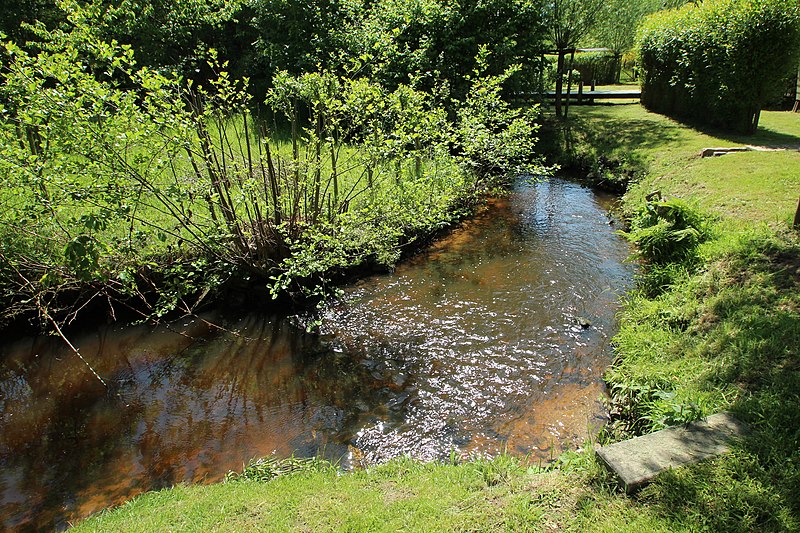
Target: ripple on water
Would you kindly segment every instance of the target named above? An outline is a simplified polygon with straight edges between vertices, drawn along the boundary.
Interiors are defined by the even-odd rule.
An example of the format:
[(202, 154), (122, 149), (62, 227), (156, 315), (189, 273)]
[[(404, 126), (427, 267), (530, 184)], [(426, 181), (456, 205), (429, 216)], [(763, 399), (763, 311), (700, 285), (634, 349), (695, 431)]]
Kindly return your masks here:
[(382, 460), (404, 454), (426, 459), (446, 457), (452, 448), (489, 453), (505, 448), (540, 456), (553, 454), (553, 447), (568, 446), (585, 439), (602, 416), (600, 374), (609, 361), (608, 346), (618, 296), (629, 286), (633, 268), (624, 262), (629, 250), (609, 226), (607, 213), (593, 193), (574, 184), (556, 180), (531, 187), (521, 186), (509, 198), (496, 201), (492, 208), (465, 224), (425, 253), (397, 269), (393, 276), (373, 278), (356, 285), (324, 312), (322, 330), (348, 353), (400, 359), (410, 372), (415, 386), (413, 401), (406, 402), (403, 410), (358, 431), (354, 443), (368, 460)]

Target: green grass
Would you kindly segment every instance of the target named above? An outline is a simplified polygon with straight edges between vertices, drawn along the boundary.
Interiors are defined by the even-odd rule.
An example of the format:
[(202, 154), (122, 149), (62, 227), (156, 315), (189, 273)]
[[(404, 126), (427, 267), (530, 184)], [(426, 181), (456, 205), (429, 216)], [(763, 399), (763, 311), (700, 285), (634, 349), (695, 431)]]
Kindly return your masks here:
[[(800, 123), (800, 115), (787, 112), (763, 112), (758, 133), (753, 136), (737, 136), (695, 129), (658, 114), (651, 113), (636, 104), (591, 107), (576, 107), (570, 110), (572, 116), (563, 134), (571, 142), (573, 158), (595, 160), (601, 155), (620, 163), (623, 170), (637, 175), (639, 182), (628, 192), (627, 203), (632, 206), (639, 205), (646, 194), (659, 189), (665, 195), (673, 195), (696, 200), (702, 209), (744, 226), (760, 223), (782, 226), (794, 213), (800, 194)], [(704, 148), (745, 146), (754, 145), (775, 148), (794, 147), (793, 151), (740, 153), (711, 158), (700, 158), (699, 154)]]
[(576, 460), (563, 464), (561, 469), (545, 471), (524, 466), (520, 461), (504, 456), (491, 460), (478, 460), (458, 465), (435, 463), (423, 464), (406, 459), (397, 459), (386, 465), (343, 475), (332, 468), (314, 468), (266, 482), (237, 481), (205, 486), (183, 486), (143, 495), (117, 509), (101, 513), (79, 524), (73, 531), (359, 531), (618, 531), (621, 523), (629, 531), (691, 531), (693, 525), (681, 519), (662, 515), (661, 510), (639, 505), (636, 501), (617, 494), (589, 454), (571, 456)]
[[(549, 515), (556, 511), (562, 487), (555, 475), (534, 475), (508, 457), (490, 461), (477, 461), (460, 466), (437, 464), (421, 464), (403, 458), (370, 470), (343, 475), (333, 468), (316, 468), (263, 483), (245, 480), (206, 486), (181, 486), (171, 490), (147, 494), (110, 513), (104, 513), (80, 525), (75, 531), (154, 531), (158, 530), (205, 531), (209, 530), (242, 531), (262, 530), (283, 531), (359, 531), (506, 530), (525, 531), (545, 523)], [(530, 491), (539, 484), (540, 494)]]
[(712, 219), (712, 239), (700, 246), (691, 260), (658, 268), (643, 267), (643, 283), (647, 286), (657, 271), (662, 288), (631, 293), (620, 317), (620, 330), (615, 338), (617, 361), (605, 376), (614, 394), (618, 420), (607, 429), (605, 438), (613, 440), (722, 410), (731, 410), (750, 425), (751, 433), (734, 453), (719, 460), (665, 475), (638, 498), (640, 504), (668, 515), (686, 517), (694, 528), (721, 531), (800, 531), (800, 414), (800, 237), (789, 228), (800, 193), (800, 155), (797, 151), (740, 153), (705, 159), (698, 157), (702, 148), (750, 145), (800, 148), (800, 115), (784, 112), (764, 112), (759, 132), (751, 137), (733, 136), (692, 128), (633, 105), (577, 109), (571, 124), (576, 156), (605, 156), (609, 166), (628, 170), (635, 179), (624, 199), (626, 213), (633, 214), (643, 206), (647, 194), (658, 189), (665, 196), (683, 197)]

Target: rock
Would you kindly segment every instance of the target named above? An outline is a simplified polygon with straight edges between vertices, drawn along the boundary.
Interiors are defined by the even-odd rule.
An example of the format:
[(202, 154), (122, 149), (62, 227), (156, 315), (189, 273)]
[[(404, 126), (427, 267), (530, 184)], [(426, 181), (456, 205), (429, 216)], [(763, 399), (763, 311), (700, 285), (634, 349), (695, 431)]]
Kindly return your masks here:
[(597, 455), (617, 476), (623, 489), (629, 493), (637, 490), (654, 479), (657, 475), (665, 470), (698, 462), (728, 452), (730, 441), (746, 434), (746, 426), (729, 413), (719, 413), (700, 421), (677, 427), (672, 427), (650, 434), (596, 449)]

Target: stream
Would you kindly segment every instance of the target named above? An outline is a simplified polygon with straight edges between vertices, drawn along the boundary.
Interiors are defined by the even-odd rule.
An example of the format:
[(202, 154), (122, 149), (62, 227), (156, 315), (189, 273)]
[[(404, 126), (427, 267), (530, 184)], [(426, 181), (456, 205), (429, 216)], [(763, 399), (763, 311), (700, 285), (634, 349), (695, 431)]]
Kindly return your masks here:
[[(615, 199), (568, 181), (553, 179), (532, 185), (521, 181), (507, 197), (492, 200), (488, 207), (388, 274), (369, 277), (344, 288), (344, 294), (313, 316), (280, 317), (261, 314), (233, 317), (212, 314), (157, 327), (102, 325), (72, 339), (84, 357), (109, 384), (107, 390), (57, 337), (29, 338), (0, 345), (0, 530), (65, 529), (71, 522), (143, 492), (184, 482), (213, 483), (258, 456), (324, 456), (348, 469), (409, 455), (426, 461), (506, 452), (544, 463), (563, 451), (580, 445), (604, 423), (602, 372), (613, 360), (609, 343), (620, 296), (633, 285), (634, 266), (625, 261), (630, 250), (607, 211)], [(305, 333), (305, 324), (319, 322), (317, 333)]]

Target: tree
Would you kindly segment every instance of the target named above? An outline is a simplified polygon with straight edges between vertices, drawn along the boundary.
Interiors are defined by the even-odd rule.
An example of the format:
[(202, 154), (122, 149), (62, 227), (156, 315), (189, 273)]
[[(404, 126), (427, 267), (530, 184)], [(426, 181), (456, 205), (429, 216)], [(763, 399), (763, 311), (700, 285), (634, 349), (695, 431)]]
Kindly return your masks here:
[(655, 14), (647, 18), (639, 33), (639, 47), (642, 66), (642, 103), (651, 110), (741, 133), (754, 133), (757, 127), (761, 108), (783, 95), (789, 78), (794, 75), (800, 52), (800, 0), (715, 0)]
[(567, 53), (573, 52), (582, 39), (586, 37), (595, 25), (606, 0), (552, 0), (549, 6), (549, 20), (551, 35), (551, 41), (558, 54), (556, 83), (555, 106), (557, 116), (562, 116), (562, 104), (561, 95), (563, 88), (563, 77), (565, 70), (565, 60)]
[(65, 20), (63, 12), (56, 6), (54, 0), (4, 0), (0, 5), (0, 33), (5, 34), (8, 38), (21, 44), (33, 36), (23, 28), (22, 23), (30, 24), (39, 21), (50, 27)]
[(254, 14), (251, 23), (255, 32), (254, 48), (257, 56), (258, 69), (263, 72), (256, 83), (262, 84), (261, 76), (268, 87), (273, 75), (281, 70), (294, 75), (321, 69), (336, 70), (342, 56), (347, 56), (349, 46), (345, 40), (350, 27), (357, 24), (360, 19), (362, 7), (360, 0), (255, 0), (250, 4)]
[(209, 71), (206, 59), (208, 50), (214, 49), (222, 62), (230, 58), (241, 64), (240, 58), (247, 55), (247, 47), (253, 38), (242, 34), (249, 26), (240, 23), (245, 8), (243, 0), (146, 0), (135, 2), (128, 0), (94, 0), (80, 4), (83, 8), (94, 5), (98, 35), (101, 39), (130, 45), (134, 50), (137, 63), (162, 70), (173, 70), (188, 78), (203, 82), (215, 75)]
[(465, 77), (476, 68), (476, 57), (483, 45), (491, 46), (492, 59), (487, 75), (501, 75), (510, 65), (519, 64), (523, 67), (509, 81), (518, 85), (537, 79), (541, 68), (540, 54), (546, 34), (546, 26), (542, 14), (544, 6), (543, 0), (460, 0), (456, 2), (441, 0), (377, 0), (365, 15), (363, 25), (354, 28), (351, 37), (355, 57), (363, 59), (363, 70), (391, 88), (410, 83), (427, 90), (433, 89), (437, 84), (447, 84), (455, 98), (462, 100), (470, 87)]
[(660, 0), (608, 0), (602, 9), (594, 35), (593, 41), (598, 45), (610, 49), (614, 57), (615, 65), (615, 81), (619, 82), (622, 55), (634, 46), (637, 28), (645, 16), (659, 10), (664, 3)]

